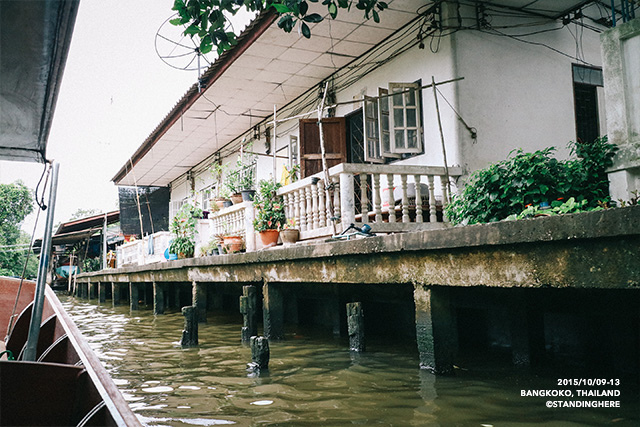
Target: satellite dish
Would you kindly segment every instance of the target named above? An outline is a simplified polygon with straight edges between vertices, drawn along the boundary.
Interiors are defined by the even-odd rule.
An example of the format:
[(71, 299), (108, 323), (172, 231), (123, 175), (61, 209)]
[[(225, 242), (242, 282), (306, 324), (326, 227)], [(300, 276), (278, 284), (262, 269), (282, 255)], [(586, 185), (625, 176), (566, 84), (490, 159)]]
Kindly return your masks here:
[(200, 43), (200, 39), (197, 34), (192, 37), (183, 34), (188, 25), (175, 26), (168, 21), (178, 17), (176, 13), (163, 22), (156, 33), (155, 42), (156, 53), (163, 62), (175, 69), (190, 71), (198, 71), (198, 77), (201, 73), (201, 70), (208, 67), (217, 57), (217, 52), (213, 51), (207, 54), (203, 54), (199, 49)]

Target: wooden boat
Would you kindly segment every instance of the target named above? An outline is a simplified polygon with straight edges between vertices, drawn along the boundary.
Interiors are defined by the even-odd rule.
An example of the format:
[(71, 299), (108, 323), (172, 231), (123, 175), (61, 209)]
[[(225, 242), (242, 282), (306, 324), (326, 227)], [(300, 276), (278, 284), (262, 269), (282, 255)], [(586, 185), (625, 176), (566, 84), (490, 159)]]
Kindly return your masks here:
[[(0, 425), (23, 426), (136, 426), (141, 425), (97, 357), (61, 305), (54, 292), (47, 285), (35, 363), (21, 360), (26, 345), (36, 288), (36, 283), (24, 280), (20, 287), (20, 279), (0, 277), (0, 330), (7, 331), (15, 307), (16, 314), (11, 333), (3, 344), (15, 356), (15, 360), (7, 360), (8, 353), (4, 353), (0, 362)], [(20, 288), (19, 298), (16, 305), (16, 298)]]

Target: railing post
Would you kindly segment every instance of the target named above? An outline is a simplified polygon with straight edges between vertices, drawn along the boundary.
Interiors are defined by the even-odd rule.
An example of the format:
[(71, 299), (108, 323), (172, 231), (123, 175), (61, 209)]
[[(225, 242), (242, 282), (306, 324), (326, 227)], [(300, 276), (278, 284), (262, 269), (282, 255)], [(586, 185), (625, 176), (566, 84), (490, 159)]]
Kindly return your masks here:
[(254, 207), (253, 202), (249, 202), (249, 206), (244, 209), (245, 231), (245, 244), (247, 253), (248, 252), (256, 251), (255, 232), (253, 222), (255, 218), (255, 211)]
[(327, 225), (326, 221), (327, 215), (327, 211), (326, 207), (325, 196), (324, 181), (320, 180), (317, 185), (318, 201), (318, 208), (319, 212), (318, 217), (319, 223), (319, 227), (324, 227)]
[(311, 207), (312, 213), (311, 218), (313, 226), (313, 229), (317, 229), (319, 226), (319, 209), (318, 198), (317, 183), (314, 184), (313, 179), (310, 187), (311, 199)]
[(443, 200), (442, 202), (443, 222), (448, 222), (445, 213), (444, 215), (444, 210), (445, 208), (448, 204), (449, 197), (447, 189), (447, 184), (446, 177), (441, 175), (440, 178), (441, 185), (442, 189)]
[[(332, 177), (332, 183), (334, 187), (333, 191), (334, 207), (334, 212), (332, 213), (334, 218), (339, 218), (341, 213), (341, 206), (340, 202), (341, 200), (339, 178), (337, 177)], [(339, 222), (343, 223), (342, 217)], [(336, 222), (335, 220), (331, 219), (329, 220)]]
[(386, 175), (387, 179), (387, 191), (388, 189), (387, 199), (389, 207), (388, 209), (389, 219), (388, 218), (389, 223), (395, 223), (396, 221), (395, 207), (394, 184), (394, 174), (390, 173)]
[(361, 203), (362, 223), (369, 223), (369, 214), (367, 184), (367, 174), (363, 173), (359, 173), (359, 177), (361, 193)]
[(423, 223), (422, 200), (421, 176), (421, 175), (416, 174), (414, 177), (415, 195), (416, 223)]
[(409, 212), (407, 188), (407, 174), (400, 174), (401, 181), (402, 195), (402, 223), (410, 223)]
[(313, 221), (313, 207), (312, 202), (311, 185), (304, 188), (306, 203), (306, 221), (308, 230), (312, 230), (316, 227)]
[(437, 222), (436, 209), (435, 192), (434, 175), (428, 175), (429, 200), (430, 223), (434, 223)]
[(380, 178), (380, 174), (374, 172), (373, 177), (373, 198), (374, 202), (375, 222), (380, 223), (384, 222), (383, 221), (381, 207), (381, 197)]
[(343, 229), (349, 226), (350, 224), (355, 222), (354, 186), (354, 175), (351, 173), (344, 173), (344, 172), (339, 175), (340, 183), (340, 190), (341, 222), (343, 225)]
[(298, 201), (300, 220), (300, 231), (307, 231), (306, 208), (306, 204), (305, 191), (303, 187), (296, 192)]

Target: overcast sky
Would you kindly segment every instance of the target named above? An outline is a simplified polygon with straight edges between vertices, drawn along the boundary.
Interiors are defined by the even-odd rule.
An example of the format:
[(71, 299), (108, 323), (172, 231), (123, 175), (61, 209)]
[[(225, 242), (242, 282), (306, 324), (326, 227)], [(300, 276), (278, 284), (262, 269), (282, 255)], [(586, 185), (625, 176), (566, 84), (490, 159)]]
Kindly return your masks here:
[[(104, 212), (117, 209), (117, 190), (111, 179), (125, 162), (149, 135), (188, 89), (197, 79), (197, 72), (176, 70), (165, 64), (156, 53), (154, 41), (158, 29), (171, 14), (172, 0), (138, 0), (126, 2), (119, 0), (81, 0), (69, 54), (58, 99), (48, 145), (47, 156), (60, 162), (60, 176), (54, 223), (65, 221), (78, 209), (97, 209)], [(43, 168), (41, 164), (0, 162), (0, 182), (7, 183), (20, 179), (30, 188), (35, 188)], [(31, 233), (35, 217), (33, 213), (21, 227)], [(44, 215), (42, 214), (36, 237), (43, 234)]]

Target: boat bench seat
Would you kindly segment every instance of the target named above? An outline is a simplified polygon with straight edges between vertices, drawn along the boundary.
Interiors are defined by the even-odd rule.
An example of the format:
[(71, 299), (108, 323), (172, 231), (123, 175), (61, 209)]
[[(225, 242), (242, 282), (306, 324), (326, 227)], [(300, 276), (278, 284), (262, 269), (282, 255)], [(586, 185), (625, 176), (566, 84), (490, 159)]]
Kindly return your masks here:
[(48, 426), (75, 425), (73, 418), (77, 415), (73, 413), (74, 403), (78, 398), (80, 379), (84, 369), (80, 367), (50, 363), (41, 363), (17, 361), (0, 361), (0, 425), (31, 426)]

